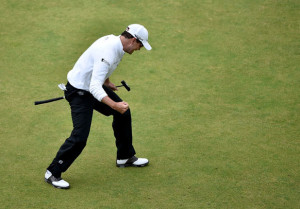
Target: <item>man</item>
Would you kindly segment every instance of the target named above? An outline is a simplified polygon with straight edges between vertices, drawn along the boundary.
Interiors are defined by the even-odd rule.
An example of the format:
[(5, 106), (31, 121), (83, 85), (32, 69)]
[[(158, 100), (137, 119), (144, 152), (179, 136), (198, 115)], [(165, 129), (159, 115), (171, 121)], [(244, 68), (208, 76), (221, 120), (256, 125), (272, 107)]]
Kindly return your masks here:
[(104, 36), (96, 41), (83, 53), (67, 76), (68, 82), (66, 86), (65, 97), (70, 105), (73, 124), (73, 130), (70, 136), (62, 145), (58, 151), (56, 156), (47, 169), (45, 176), (45, 181), (57, 188), (66, 189), (70, 187), (69, 183), (61, 178), (61, 174), (66, 171), (83, 150), (86, 144), (90, 129), (92, 119), (93, 109), (107, 116), (113, 115), (113, 125), (114, 135), (116, 139), (117, 154), (116, 167), (126, 167), (128, 166), (141, 167), (148, 165), (148, 159), (135, 157), (135, 150), (132, 144), (132, 138), (131, 115), (128, 103), (119, 98), (114, 92), (118, 88), (108, 79), (120, 62), (125, 52), (130, 54), (144, 46), (147, 50), (151, 50), (151, 46), (148, 42), (148, 31), (144, 26), (137, 24), (132, 24), (119, 36), (112, 35)]

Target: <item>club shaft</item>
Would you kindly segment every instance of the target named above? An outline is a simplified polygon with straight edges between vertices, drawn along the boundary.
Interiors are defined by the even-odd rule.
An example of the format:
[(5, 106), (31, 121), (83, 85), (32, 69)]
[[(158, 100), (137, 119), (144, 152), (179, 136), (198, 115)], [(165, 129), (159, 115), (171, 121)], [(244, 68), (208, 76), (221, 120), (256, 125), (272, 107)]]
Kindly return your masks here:
[(56, 101), (66, 98), (64, 97), (56, 97), (58, 98), (49, 99), (49, 100), (35, 101), (34, 105), (35, 104), (36, 105), (52, 102)]

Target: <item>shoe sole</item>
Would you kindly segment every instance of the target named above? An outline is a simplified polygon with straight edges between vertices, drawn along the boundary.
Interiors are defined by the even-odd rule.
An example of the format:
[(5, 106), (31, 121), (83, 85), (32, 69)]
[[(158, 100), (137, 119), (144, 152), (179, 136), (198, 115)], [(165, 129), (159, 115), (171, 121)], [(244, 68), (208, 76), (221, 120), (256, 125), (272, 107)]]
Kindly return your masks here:
[(116, 166), (120, 168), (131, 167), (144, 167), (148, 165), (149, 163), (150, 162), (143, 164), (139, 165), (129, 164), (116, 164)]
[(66, 187), (62, 187), (53, 185), (51, 181), (45, 178), (45, 182), (51, 185), (56, 188), (61, 189), (69, 189), (70, 187), (71, 186)]

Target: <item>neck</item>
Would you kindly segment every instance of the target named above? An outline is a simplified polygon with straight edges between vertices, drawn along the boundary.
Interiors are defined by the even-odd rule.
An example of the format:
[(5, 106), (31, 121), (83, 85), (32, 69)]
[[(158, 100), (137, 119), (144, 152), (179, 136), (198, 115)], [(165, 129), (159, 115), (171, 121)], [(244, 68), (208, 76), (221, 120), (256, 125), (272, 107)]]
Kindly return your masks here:
[(127, 52), (128, 54), (128, 47), (130, 44), (130, 39), (125, 38), (124, 36), (120, 36), (120, 39), (123, 47), (123, 51)]

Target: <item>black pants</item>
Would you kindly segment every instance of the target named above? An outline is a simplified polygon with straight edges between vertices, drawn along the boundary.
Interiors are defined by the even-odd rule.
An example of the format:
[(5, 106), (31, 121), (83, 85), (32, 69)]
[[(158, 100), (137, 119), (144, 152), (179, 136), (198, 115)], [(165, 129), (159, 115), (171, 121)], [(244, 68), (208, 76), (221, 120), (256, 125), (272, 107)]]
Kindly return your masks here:
[[(86, 145), (87, 140), (90, 130), (93, 112), (95, 110), (107, 116), (113, 115), (113, 121), (112, 125), (116, 141), (117, 153), (117, 159), (127, 159), (136, 154), (132, 142), (132, 137), (131, 114), (129, 108), (123, 115), (103, 103), (100, 102), (93, 97), (89, 92), (77, 89), (72, 86), (68, 83), (66, 86), (65, 96), (70, 105), (73, 124), (73, 130), (70, 136), (62, 145), (53, 161), (47, 169), (56, 177), (60, 177), (61, 173), (66, 171), (74, 161), (80, 154)], [(122, 102), (121, 98), (110, 89), (104, 86), (103, 87), (109, 97), (116, 102)]]

